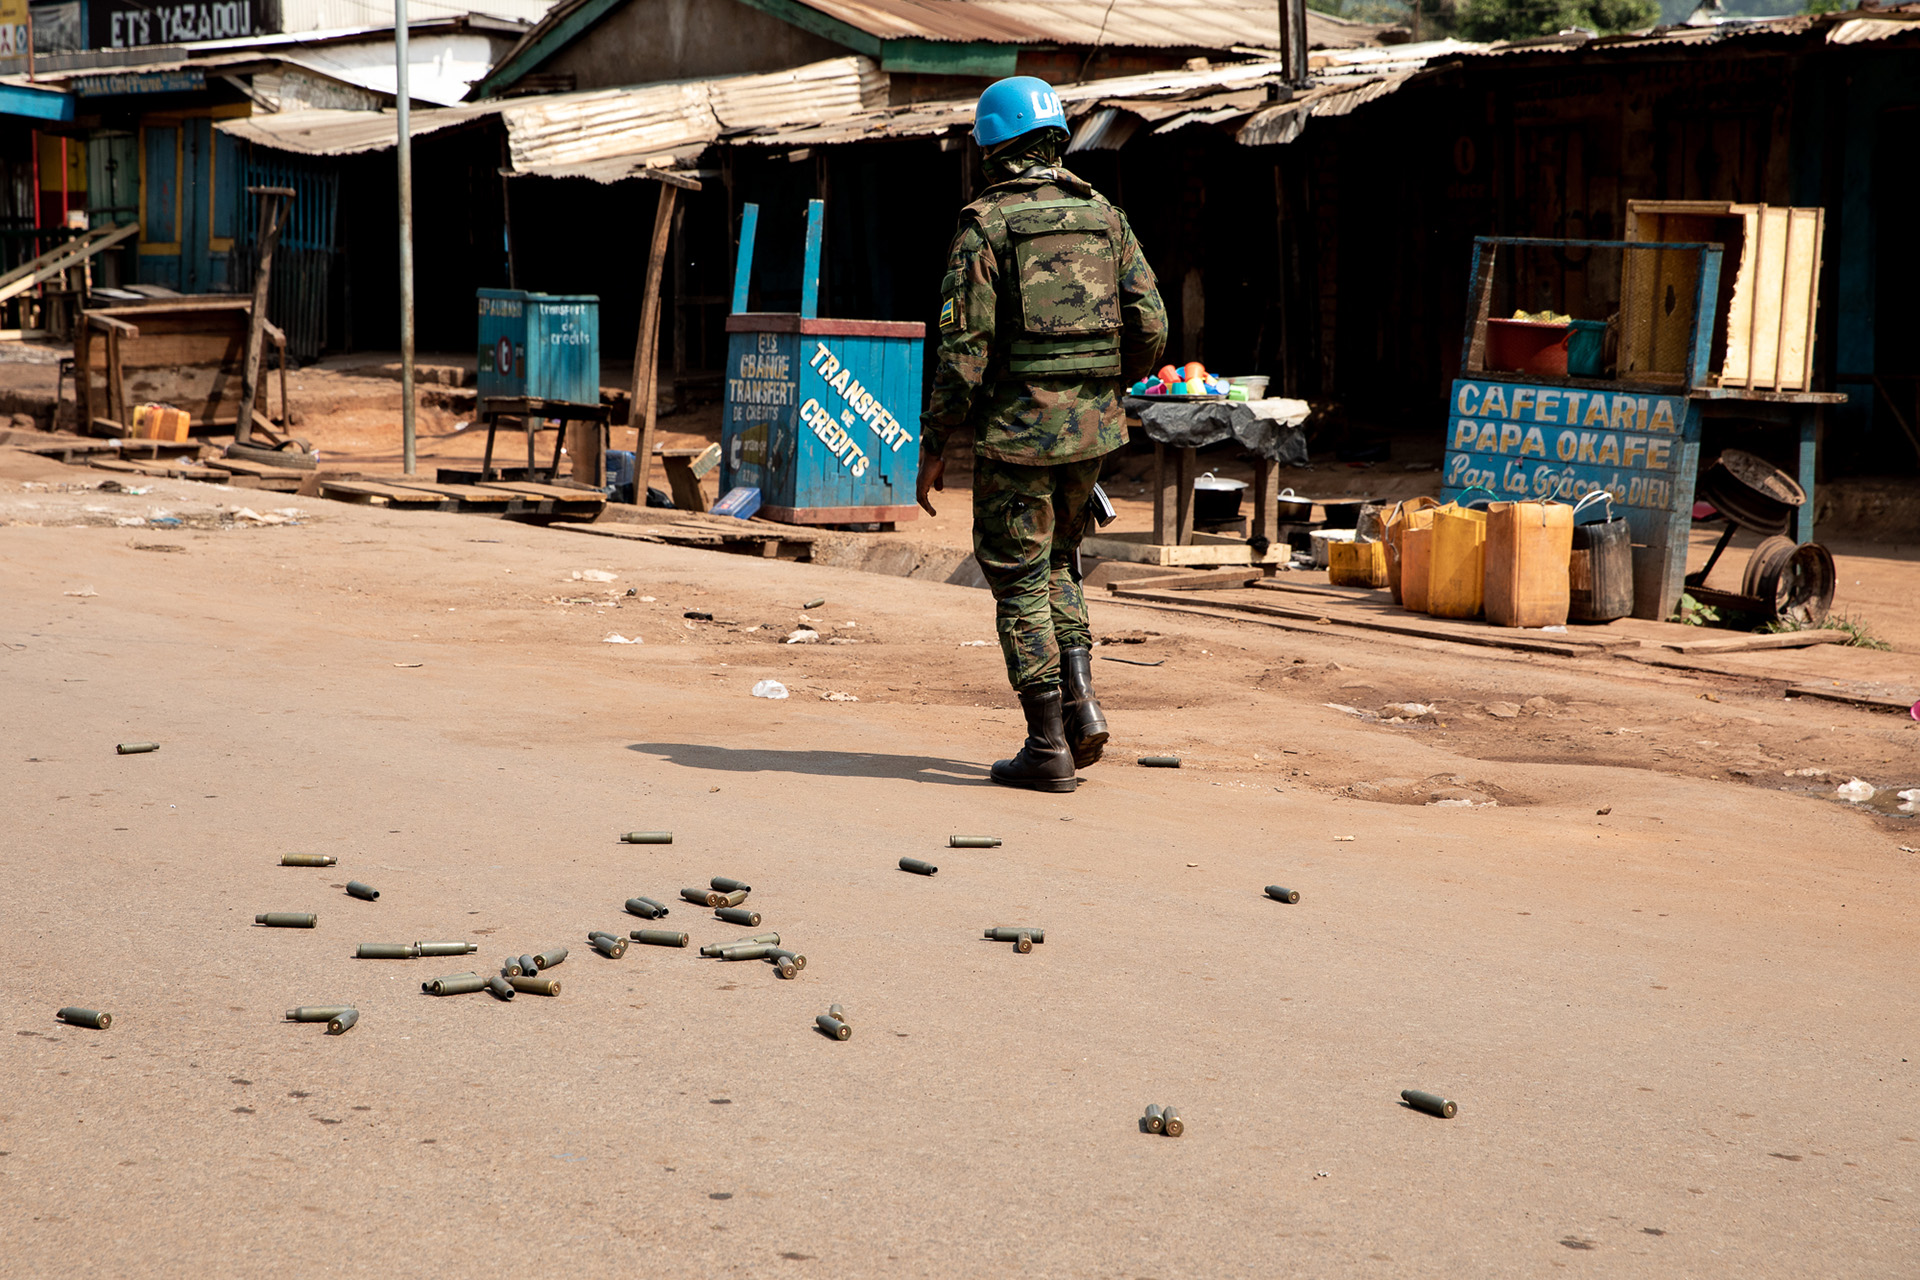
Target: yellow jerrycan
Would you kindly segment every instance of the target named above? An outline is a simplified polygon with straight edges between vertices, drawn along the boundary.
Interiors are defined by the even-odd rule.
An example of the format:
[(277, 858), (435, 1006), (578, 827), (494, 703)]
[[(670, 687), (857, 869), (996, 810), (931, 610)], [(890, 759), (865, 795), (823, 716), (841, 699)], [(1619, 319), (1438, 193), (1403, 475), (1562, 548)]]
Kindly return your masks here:
[(1423, 496), (1402, 501), (1389, 510), (1384, 519), (1384, 532), (1387, 585), (1396, 604), (1404, 603), (1402, 574), (1404, 558), (1403, 542), (1407, 531), (1414, 527), (1430, 528), (1431, 518), (1430, 512), (1439, 505), (1437, 499)]
[(1487, 620), (1496, 626), (1534, 628), (1566, 624), (1570, 606), (1569, 564), (1573, 533), (1573, 506), (1557, 502), (1492, 503), (1487, 509), (1484, 584), (1484, 607)]
[(1482, 612), (1486, 566), (1487, 513), (1452, 505), (1438, 509), (1434, 514), (1429, 573), (1427, 610), (1432, 616), (1447, 618), (1474, 618)]

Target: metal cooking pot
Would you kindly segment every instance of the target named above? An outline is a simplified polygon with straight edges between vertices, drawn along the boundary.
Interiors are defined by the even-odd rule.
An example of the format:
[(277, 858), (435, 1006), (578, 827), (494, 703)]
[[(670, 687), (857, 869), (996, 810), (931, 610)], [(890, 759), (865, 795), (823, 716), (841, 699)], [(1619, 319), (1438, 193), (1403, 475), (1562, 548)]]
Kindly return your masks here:
[(1278, 520), (1283, 523), (1306, 523), (1311, 520), (1313, 504), (1311, 500), (1298, 497), (1289, 486), (1281, 491), (1277, 499), (1277, 510)]
[(1218, 477), (1210, 470), (1194, 480), (1194, 519), (1197, 524), (1227, 523), (1238, 519), (1243, 492), (1248, 487), (1245, 481)]

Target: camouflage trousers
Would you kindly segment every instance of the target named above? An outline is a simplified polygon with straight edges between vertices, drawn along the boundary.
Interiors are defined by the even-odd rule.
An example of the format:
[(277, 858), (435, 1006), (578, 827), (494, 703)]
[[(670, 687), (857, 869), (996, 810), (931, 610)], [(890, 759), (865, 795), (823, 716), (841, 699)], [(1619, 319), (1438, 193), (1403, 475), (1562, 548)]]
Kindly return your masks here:
[(974, 460), (974, 554), (995, 600), (997, 629), (1010, 682), (1015, 689), (1060, 684), (1060, 649), (1091, 644), (1087, 607), (1081, 585), (1070, 575), (1071, 560), (1091, 521), (1089, 502), (1101, 468), (1102, 458), (1055, 465), (1022, 465), (979, 456)]

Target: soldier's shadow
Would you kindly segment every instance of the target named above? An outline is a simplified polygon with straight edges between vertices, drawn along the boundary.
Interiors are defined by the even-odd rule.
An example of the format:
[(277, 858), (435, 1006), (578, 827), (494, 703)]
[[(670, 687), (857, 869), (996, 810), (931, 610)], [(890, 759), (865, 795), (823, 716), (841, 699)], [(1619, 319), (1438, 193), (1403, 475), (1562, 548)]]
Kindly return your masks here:
[(989, 780), (990, 768), (974, 762), (924, 756), (818, 750), (791, 750), (725, 747), (703, 744), (673, 743), (633, 743), (627, 750), (659, 757), (667, 762), (694, 769), (744, 773), (786, 773), (819, 776), (894, 779), (970, 786)]

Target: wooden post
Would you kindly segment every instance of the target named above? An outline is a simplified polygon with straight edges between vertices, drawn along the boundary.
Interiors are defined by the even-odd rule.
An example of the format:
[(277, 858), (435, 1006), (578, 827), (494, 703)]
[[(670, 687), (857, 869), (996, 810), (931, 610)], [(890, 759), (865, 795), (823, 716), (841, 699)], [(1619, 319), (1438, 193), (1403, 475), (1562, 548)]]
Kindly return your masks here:
[(1279, 462), (1255, 456), (1254, 460), (1253, 513), (1250, 542), (1257, 546), (1264, 545), (1268, 548), (1278, 540), (1277, 495), (1279, 487)]
[(637, 337), (629, 422), (640, 427), (636, 450), (634, 502), (645, 506), (657, 416), (657, 373), (660, 297), (660, 289), (678, 189), (676, 185), (661, 182), (643, 296), (640, 327)]
[(1154, 441), (1153, 528), (1152, 540), (1155, 545), (1168, 545), (1172, 541), (1170, 519), (1176, 501), (1173, 489), (1173, 481), (1167, 465), (1166, 446), (1158, 441)]
[(287, 202), (295, 193), (290, 187), (249, 187), (249, 194), (262, 196), (257, 243), (258, 254), (234, 441), (245, 446), (251, 441), (253, 412), (257, 396), (273, 251), (284, 222)]
[[(107, 397), (113, 420), (130, 431), (132, 423), (125, 404), (124, 377), (121, 361), (120, 331), (116, 329), (109, 329), (106, 335)], [(82, 429), (86, 430), (90, 424), (82, 424)]]
[(1177, 545), (1186, 546), (1192, 545), (1194, 534), (1194, 495), (1193, 486), (1197, 471), (1197, 450), (1192, 447), (1183, 447), (1179, 450), (1176, 483), (1178, 487), (1177, 501)]

